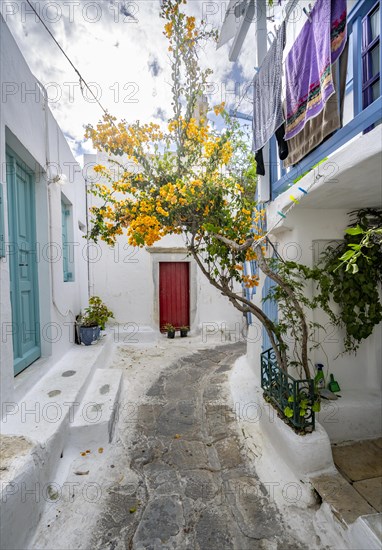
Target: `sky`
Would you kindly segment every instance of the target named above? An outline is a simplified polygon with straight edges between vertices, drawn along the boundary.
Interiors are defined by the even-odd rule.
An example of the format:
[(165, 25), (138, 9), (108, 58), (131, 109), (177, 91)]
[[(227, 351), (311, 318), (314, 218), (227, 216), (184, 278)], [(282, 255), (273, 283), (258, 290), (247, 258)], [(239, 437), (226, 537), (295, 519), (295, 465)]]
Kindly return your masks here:
[[(151, 121), (162, 123), (172, 116), (171, 107), (171, 73), (166, 40), (163, 34), (164, 21), (159, 18), (160, 0), (76, 0), (31, 0), (39, 14), (102, 104), (110, 113), (129, 122), (139, 120), (143, 123)], [(25, 0), (1, 0), (1, 12), (32, 72), (47, 89), (51, 109), (78, 160), (83, 153), (93, 152), (92, 143), (84, 141), (84, 126), (88, 123), (95, 124), (102, 116), (102, 111), (88, 92), (82, 94), (77, 75)], [(216, 51), (216, 44), (207, 44), (200, 54), (200, 65), (213, 69), (214, 73), (209, 79), (208, 93), (212, 105), (225, 101), (229, 107), (235, 106), (248, 87), (254, 75), (254, 58), (253, 35), (248, 35), (238, 62), (234, 64), (228, 60), (229, 43)], [(203, 19), (214, 28), (220, 28), (229, 3), (222, 0), (211, 2), (203, 0), (189, 0), (185, 10), (199, 20)], [(240, 105), (240, 111), (251, 113), (250, 90)]]

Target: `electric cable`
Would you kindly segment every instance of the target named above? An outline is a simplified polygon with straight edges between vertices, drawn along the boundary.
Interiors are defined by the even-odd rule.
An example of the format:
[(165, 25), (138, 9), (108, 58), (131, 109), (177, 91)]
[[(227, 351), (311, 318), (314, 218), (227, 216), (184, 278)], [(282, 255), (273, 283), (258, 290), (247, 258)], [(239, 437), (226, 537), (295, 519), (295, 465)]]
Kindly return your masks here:
[(78, 76), (82, 95), (84, 98), (83, 84), (88, 90), (104, 113), (105, 115), (109, 115), (108, 111), (105, 109), (101, 103), (79, 71), (64, 50), (57, 40), (33, 5), (30, 0), (26, 0), (28, 4), (36, 15), (44, 27), (60, 50), (74, 70)]

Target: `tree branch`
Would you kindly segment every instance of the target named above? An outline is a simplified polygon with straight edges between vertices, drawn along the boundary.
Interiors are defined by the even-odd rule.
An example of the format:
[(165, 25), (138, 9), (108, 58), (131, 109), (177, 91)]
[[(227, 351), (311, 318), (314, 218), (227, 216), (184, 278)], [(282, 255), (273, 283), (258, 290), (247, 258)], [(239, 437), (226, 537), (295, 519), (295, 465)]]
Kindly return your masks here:
[(250, 238), (245, 241), (246, 242), (240, 245), (233, 241), (221, 235), (217, 234), (212, 234), (213, 237), (219, 240), (225, 244), (230, 248), (238, 252), (241, 252), (251, 247), (255, 241), (254, 238)]
[[(281, 353), (275, 338), (275, 328), (274, 324), (264, 313), (261, 309), (257, 307), (254, 303), (230, 290), (227, 284), (224, 286), (211, 277), (210, 273), (208, 272), (199, 256), (197, 251), (194, 246), (194, 235), (193, 235), (189, 249), (198, 266), (211, 284), (230, 300), (232, 304), (236, 307), (236, 302), (240, 302), (245, 305), (247, 309), (242, 306), (236, 308), (244, 313), (251, 312), (263, 325), (268, 335), (273, 349), (274, 349), (277, 361), (281, 368), (286, 371), (287, 369), (286, 356)], [(279, 338), (281, 344), (283, 344), (281, 338)]]
[(292, 287), (281, 277), (269, 267), (262, 253), (260, 245), (256, 244), (255, 249), (257, 255), (257, 259), (259, 267), (263, 272), (264, 274), (268, 276), (284, 290), (290, 299), (300, 320), (302, 333), (301, 352), (302, 355), (301, 360), (304, 371), (307, 378), (310, 379), (311, 375), (308, 360), (307, 346), (308, 340), (308, 329), (304, 312), (300, 304), (296, 298)]

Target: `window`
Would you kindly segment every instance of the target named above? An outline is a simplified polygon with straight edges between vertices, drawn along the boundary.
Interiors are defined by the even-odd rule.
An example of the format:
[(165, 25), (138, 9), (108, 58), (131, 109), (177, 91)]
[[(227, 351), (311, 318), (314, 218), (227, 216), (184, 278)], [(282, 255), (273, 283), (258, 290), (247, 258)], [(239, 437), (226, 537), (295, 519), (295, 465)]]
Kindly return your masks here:
[(362, 88), (363, 94), (363, 108), (365, 108), (378, 98), (381, 94), (380, 85), (380, 6), (379, 1), (370, 11), (363, 20), (362, 25), (362, 58), (363, 80)]
[(62, 247), (63, 269), (63, 278), (64, 282), (71, 282), (74, 280), (72, 266), (73, 259), (71, 256), (71, 252), (73, 252), (70, 247), (70, 239), (69, 239), (71, 212), (71, 206), (62, 200), (61, 201), (62, 229)]

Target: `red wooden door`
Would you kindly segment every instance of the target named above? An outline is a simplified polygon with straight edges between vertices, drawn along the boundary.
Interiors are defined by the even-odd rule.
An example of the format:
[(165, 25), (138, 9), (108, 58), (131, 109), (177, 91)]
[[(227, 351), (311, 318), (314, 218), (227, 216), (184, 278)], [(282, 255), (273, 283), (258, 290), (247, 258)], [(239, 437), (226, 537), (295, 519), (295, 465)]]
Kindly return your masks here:
[(160, 326), (161, 330), (165, 324), (170, 323), (177, 328), (184, 326), (189, 326), (190, 320), (190, 294), (189, 271), (189, 262), (160, 262), (159, 266), (160, 270), (159, 277)]

